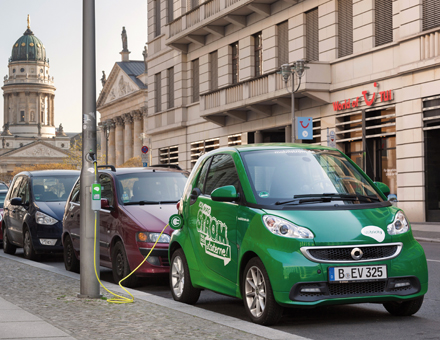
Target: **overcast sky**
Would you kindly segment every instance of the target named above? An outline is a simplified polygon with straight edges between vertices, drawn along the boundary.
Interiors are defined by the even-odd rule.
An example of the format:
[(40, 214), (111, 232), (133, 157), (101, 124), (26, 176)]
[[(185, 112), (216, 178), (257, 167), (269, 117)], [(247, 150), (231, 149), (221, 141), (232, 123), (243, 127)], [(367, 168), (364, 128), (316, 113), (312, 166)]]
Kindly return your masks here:
[[(46, 55), (50, 61), (50, 75), (53, 76), (56, 89), (55, 96), (55, 124), (57, 128), (61, 122), (65, 132), (81, 132), (82, 86), (82, 0), (0, 0), (0, 11), (1, 15), (0, 28), (0, 69), (1, 83), (3, 87), (3, 78), (8, 72), (8, 63), (14, 43), (22, 36), (27, 27), (27, 15), (30, 14), (32, 31), (43, 43), (46, 49)], [(147, 41), (147, 0), (95, 0), (96, 28), (96, 59), (97, 99), (102, 87), (100, 79), (103, 69), (108, 76), (115, 62), (122, 60), (119, 53), (122, 49), (121, 31), (124, 25), (126, 29), (128, 38), (128, 48), (131, 52), (129, 60), (143, 60), (142, 52)], [(0, 96), (0, 122), (3, 127), (3, 96)]]

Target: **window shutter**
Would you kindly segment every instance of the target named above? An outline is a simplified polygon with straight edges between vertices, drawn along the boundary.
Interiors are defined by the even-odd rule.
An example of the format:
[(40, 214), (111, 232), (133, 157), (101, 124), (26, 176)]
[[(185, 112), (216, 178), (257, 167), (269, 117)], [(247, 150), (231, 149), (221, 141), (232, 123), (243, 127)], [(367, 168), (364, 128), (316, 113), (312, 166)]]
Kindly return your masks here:
[(262, 74), (262, 46), (262, 33), (260, 32), (253, 36), (254, 38), (254, 48), (255, 74), (256, 78)]
[(288, 22), (286, 21), (277, 25), (278, 29), (278, 65), (279, 67), (284, 64), (288, 64), (289, 62), (289, 49), (288, 44), (289, 46), (288, 37)]
[(238, 42), (231, 44), (232, 50), (232, 83), (234, 84), (238, 83), (239, 79), (239, 51)]
[(194, 59), (196, 60), (192, 61), (192, 81), (193, 79), (192, 86), (192, 102), (196, 102), (199, 101), (199, 59)]
[(316, 8), (306, 13), (306, 59), (309, 61), (319, 61), (319, 42), (318, 9)]
[(423, 0), (423, 30), (429, 30), (433, 28), (438, 27), (440, 26), (440, 0)]
[(168, 78), (169, 83), (168, 90), (168, 108), (173, 108), (174, 106), (174, 68), (170, 68), (168, 71), (169, 80)]
[(175, 0), (168, 0), (168, 23), (172, 22), (173, 20), (173, 1)]
[(161, 73), (157, 73), (155, 76), (156, 97), (155, 100), (156, 112), (158, 112), (162, 111), (161, 106)]
[(353, 7), (352, 0), (338, 0), (338, 41), (339, 57), (343, 57), (349, 55), (353, 53)]
[(392, 1), (375, 0), (375, 46), (378, 46), (389, 43), (393, 41), (393, 22), (392, 5)]
[(156, 37), (160, 35), (161, 33), (160, 15), (160, 0), (156, 0), (155, 3), (155, 35)]
[(210, 53), (211, 71), (211, 83), (210, 90), (213, 91), (218, 89), (218, 53), (217, 51)]

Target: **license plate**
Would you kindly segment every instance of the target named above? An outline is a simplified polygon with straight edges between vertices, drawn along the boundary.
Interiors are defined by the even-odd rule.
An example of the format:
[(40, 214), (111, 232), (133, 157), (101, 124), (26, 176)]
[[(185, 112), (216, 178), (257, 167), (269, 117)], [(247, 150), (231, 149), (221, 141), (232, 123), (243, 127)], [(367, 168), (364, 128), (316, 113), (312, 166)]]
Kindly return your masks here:
[(339, 267), (329, 267), (329, 281), (332, 282), (363, 281), (387, 279), (387, 274), (386, 265), (378, 265), (376, 266), (361, 266)]

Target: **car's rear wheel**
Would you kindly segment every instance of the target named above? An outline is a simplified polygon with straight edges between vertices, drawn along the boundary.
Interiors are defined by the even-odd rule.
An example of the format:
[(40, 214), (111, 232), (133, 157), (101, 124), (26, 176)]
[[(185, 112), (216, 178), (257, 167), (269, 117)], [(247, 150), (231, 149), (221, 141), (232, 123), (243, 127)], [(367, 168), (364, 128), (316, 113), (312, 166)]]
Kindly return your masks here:
[(25, 229), (25, 230), (23, 242), (23, 250), (24, 256), (26, 259), (33, 260), (37, 260), (39, 259), (39, 255), (35, 252), (32, 242), (32, 240), (30, 232), (28, 228)]
[(201, 290), (193, 287), (191, 280), (187, 262), (186, 258), (182, 249), (177, 249), (173, 254), (171, 259), (170, 278), (170, 286), (173, 298), (177, 301), (189, 304), (194, 304), (198, 301), (200, 294)]
[(4, 253), (12, 255), (14, 255), (16, 252), (17, 247), (12, 244), (9, 240), (9, 239), (7, 235), (7, 228), (5, 224), (3, 226), (3, 247)]
[(254, 323), (265, 325), (272, 325), (278, 322), (283, 313), (283, 309), (275, 300), (268, 275), (262, 262), (258, 257), (253, 257), (247, 264), (244, 271), (242, 286), (244, 304), (247, 314)]
[(387, 311), (391, 314), (395, 316), (409, 316), (414, 314), (418, 312), (422, 305), (423, 304), (424, 296), (422, 296), (415, 299), (407, 301), (401, 302), (394, 302), (396, 301), (384, 303), (383, 305)]
[[(131, 272), (125, 250), (124, 245), (119, 240), (115, 245), (112, 252), (112, 266), (113, 276), (115, 283), (119, 284), (119, 282), (127, 276)], [(122, 285), (127, 287), (134, 288), (139, 284), (139, 280), (137, 276), (133, 273), (126, 279), (121, 282)]]
[(77, 273), (80, 273), (80, 262), (77, 258), (74, 249), (72, 241), (70, 237), (71, 236), (66, 235), (65, 237), (64, 244), (64, 260), (65, 268), (68, 272), (69, 271)]

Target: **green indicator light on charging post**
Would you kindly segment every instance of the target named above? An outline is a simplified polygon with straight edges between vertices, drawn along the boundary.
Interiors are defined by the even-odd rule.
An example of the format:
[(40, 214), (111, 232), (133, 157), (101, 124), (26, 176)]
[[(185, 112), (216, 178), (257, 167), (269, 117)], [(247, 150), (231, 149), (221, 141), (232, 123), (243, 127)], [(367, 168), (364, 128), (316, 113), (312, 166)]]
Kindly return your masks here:
[(101, 185), (99, 184), (92, 184), (92, 200), (96, 200), (100, 201), (101, 199)]

